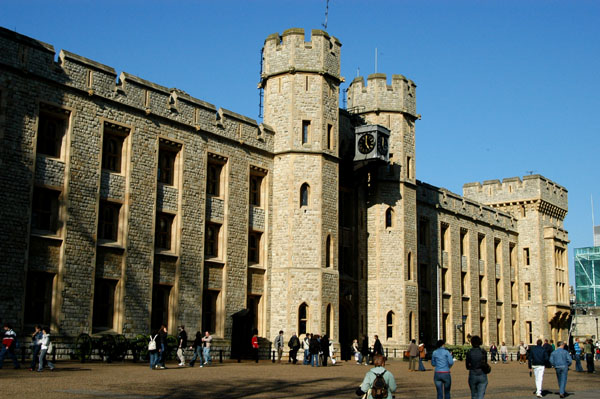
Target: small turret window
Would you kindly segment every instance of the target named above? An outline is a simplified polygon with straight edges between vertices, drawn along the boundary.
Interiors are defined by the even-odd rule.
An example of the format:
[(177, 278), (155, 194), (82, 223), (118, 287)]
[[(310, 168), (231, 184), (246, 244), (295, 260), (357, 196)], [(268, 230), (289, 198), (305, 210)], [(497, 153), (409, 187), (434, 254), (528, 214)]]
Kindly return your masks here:
[(301, 186), (300, 193), (300, 206), (308, 206), (309, 202), (310, 189), (309, 184), (305, 183)]

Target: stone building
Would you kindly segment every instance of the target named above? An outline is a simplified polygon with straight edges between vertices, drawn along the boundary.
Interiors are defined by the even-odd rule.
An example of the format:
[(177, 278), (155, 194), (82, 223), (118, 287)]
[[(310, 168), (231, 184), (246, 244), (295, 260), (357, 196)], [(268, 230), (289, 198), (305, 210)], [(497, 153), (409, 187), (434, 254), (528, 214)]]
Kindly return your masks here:
[(246, 308), (259, 335), (271, 340), (279, 330), (328, 334), (344, 348), (357, 336), (378, 334), (386, 349), (403, 348), (412, 337), (431, 343), (440, 336), (460, 344), (471, 334), (482, 334), (485, 343), (501, 340), (510, 344), (543, 336), (565, 339), (565, 320), (568, 313), (566, 248), (568, 240), (562, 225), (567, 209), (567, 190), (539, 175), (465, 185), (462, 196), (417, 180), (415, 150), (416, 84), (403, 76), (378, 74), (352, 80), (347, 91), (348, 109), (340, 109), (340, 41), (324, 32), (314, 29), (308, 42), (303, 29), (291, 29), (265, 39), (259, 88), (264, 91), (264, 119), (262, 123), (195, 98), (178, 89), (167, 88), (69, 52), (62, 49), (56, 62), (54, 46), (0, 28), (0, 51), (1, 223), (0, 316), (21, 331), (42, 322), (66, 338), (82, 333), (111, 332), (132, 336), (166, 324), (172, 334), (179, 323), (191, 330), (209, 330), (226, 343), (232, 336), (232, 315)]

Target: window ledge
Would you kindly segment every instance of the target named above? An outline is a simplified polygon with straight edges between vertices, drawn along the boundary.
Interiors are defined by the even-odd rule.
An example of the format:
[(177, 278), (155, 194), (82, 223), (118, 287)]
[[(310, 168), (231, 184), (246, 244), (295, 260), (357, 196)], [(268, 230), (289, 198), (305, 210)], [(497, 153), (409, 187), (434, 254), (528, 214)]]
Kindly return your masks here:
[(36, 153), (36, 157), (43, 157), (41, 158), (51, 159), (59, 162), (64, 163), (62, 156), (56, 156), (39, 153)]
[(205, 260), (205, 262), (208, 262), (216, 264), (224, 265), (225, 263), (221, 258), (215, 257), (206, 257)]
[(97, 244), (98, 246), (111, 248), (124, 250), (125, 249), (123, 245), (120, 243), (115, 241), (99, 240)]
[(174, 252), (170, 250), (158, 248), (155, 248), (155, 252), (154, 250), (155, 255), (160, 255), (174, 257), (178, 257), (178, 255)]
[(487, 298), (483, 297), (480, 297), (480, 302), (483, 302), (484, 303), (488, 301)]
[(118, 172), (108, 169), (102, 168), (101, 172), (105, 174), (120, 176), (123, 176), (124, 178), (125, 174), (121, 171), (122, 172)]
[(46, 231), (38, 230), (34, 230), (31, 232), (31, 236), (47, 239), (59, 241), (62, 241), (63, 239), (62, 237), (54, 233)]
[(463, 293), (462, 298), (465, 299), (470, 300), (470, 296), (468, 295), (464, 295)]
[(257, 263), (253, 263), (248, 265), (248, 268), (252, 269), (265, 270), (266, 270), (266, 268), (263, 264)]
[(505, 302), (502, 300), (498, 300), (497, 298), (496, 302), (497, 304), (501, 305)]
[(445, 297), (451, 297), (451, 293), (446, 291), (445, 291), (441, 294)]

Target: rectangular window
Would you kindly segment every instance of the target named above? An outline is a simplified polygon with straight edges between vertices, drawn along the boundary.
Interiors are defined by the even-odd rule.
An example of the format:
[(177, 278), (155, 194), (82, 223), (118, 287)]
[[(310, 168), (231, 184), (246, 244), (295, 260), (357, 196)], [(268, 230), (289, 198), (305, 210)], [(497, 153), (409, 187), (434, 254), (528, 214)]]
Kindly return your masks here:
[(166, 139), (160, 139), (158, 159), (158, 163), (157, 182), (167, 185), (176, 185), (177, 177), (176, 179), (178, 157), (181, 146), (177, 143), (172, 142)]
[(250, 204), (257, 207), (261, 207), (262, 187), (264, 176), (251, 172), (250, 177)]
[(502, 286), (501, 281), (500, 279), (496, 279), (496, 298), (498, 301), (502, 299)]
[(53, 108), (52, 112), (44, 110), (40, 110), (38, 125), (37, 146), (37, 153), (46, 155), (52, 157), (60, 158), (62, 154), (62, 148), (68, 125), (68, 111)]
[(41, 324), (49, 327), (52, 320), (51, 315), (52, 296), (53, 288), (53, 282), (55, 274), (51, 273), (27, 271), (24, 317), (25, 324)]
[(478, 259), (480, 260), (484, 260), (485, 256), (485, 235), (479, 234), (478, 237)]
[(530, 301), (531, 299), (531, 285), (528, 281), (526, 284), (525, 282), (525, 300)]
[(121, 173), (123, 164), (125, 147), (124, 145), (126, 138), (130, 131), (130, 129), (109, 122), (105, 122), (104, 124), (102, 158), (102, 168), (115, 173)]
[(303, 120), (302, 123), (302, 144), (308, 144), (310, 139), (310, 128), (311, 122), (307, 120)]
[(480, 275), (479, 278), (479, 286), (480, 298), (487, 298), (486, 293), (486, 281), (484, 277)]
[(469, 295), (468, 288), (468, 273), (464, 272), (461, 272), (461, 291), (463, 296), (467, 296)]
[(448, 272), (447, 274), (448, 269), (442, 269), (441, 284), (442, 292), (448, 292), (447, 288), (448, 284), (448, 280), (447, 282), (448, 276)]
[(447, 251), (448, 246), (449, 230), (449, 226), (445, 224), (441, 223), (441, 237), (440, 242), (442, 251)]
[(223, 168), (223, 164), (212, 162), (208, 162), (207, 179), (207, 194), (217, 197), (221, 196), (221, 176)]
[(523, 257), (524, 263), (526, 266), (530, 265), (530, 251), (528, 247), (524, 247), (526, 248), (523, 248)]
[(411, 161), (411, 157), (407, 157), (406, 160), (406, 177), (407, 179), (411, 179), (412, 178)]
[(96, 278), (94, 288), (93, 311), (92, 326), (95, 331), (109, 330), (114, 328), (114, 322), (115, 295), (117, 280)]
[(516, 285), (514, 281), (511, 281), (511, 302), (515, 302), (515, 298), (517, 297), (516, 290)]
[(467, 256), (468, 248), (468, 234), (467, 230), (465, 230), (461, 229), (460, 234), (460, 253), (461, 257), (463, 256)]
[(216, 332), (217, 324), (217, 320), (218, 302), (220, 291), (216, 290), (209, 290), (204, 290), (202, 305), (202, 331), (208, 331), (213, 334)]
[(59, 203), (60, 191), (39, 187), (34, 187), (32, 205), (32, 213), (31, 226), (32, 230), (42, 231), (40, 232), (57, 234), (59, 229)]
[(170, 295), (172, 287), (170, 285), (158, 284), (154, 284), (152, 288), (152, 298), (151, 321), (151, 330), (157, 330), (162, 325), (168, 325), (169, 321)]
[(330, 124), (328, 124), (327, 127), (327, 149), (332, 150), (333, 150), (333, 145), (334, 141), (333, 136), (333, 126)]
[(249, 264), (259, 264), (261, 259), (260, 255), (261, 241), (262, 233), (254, 231), (249, 232), (248, 245), (248, 260)]
[(172, 251), (173, 225), (175, 215), (162, 212), (157, 212), (156, 216), (155, 237), (155, 248), (165, 250)]
[(494, 242), (494, 263), (497, 264), (501, 264), (501, 240), (497, 239), (495, 239)]
[(220, 231), (221, 225), (214, 223), (208, 223), (206, 226), (205, 256), (209, 257), (219, 257), (219, 245)]
[(526, 323), (527, 343), (531, 344), (533, 343), (533, 339), (532, 322), (530, 321), (526, 321)]
[(119, 241), (119, 225), (121, 204), (102, 200), (99, 207), (98, 240), (103, 240), (117, 242)]
[(418, 231), (419, 235), (418, 234), (419, 241), (419, 245), (427, 246), (428, 242), (428, 221), (424, 219), (423, 219), (419, 221), (419, 227)]

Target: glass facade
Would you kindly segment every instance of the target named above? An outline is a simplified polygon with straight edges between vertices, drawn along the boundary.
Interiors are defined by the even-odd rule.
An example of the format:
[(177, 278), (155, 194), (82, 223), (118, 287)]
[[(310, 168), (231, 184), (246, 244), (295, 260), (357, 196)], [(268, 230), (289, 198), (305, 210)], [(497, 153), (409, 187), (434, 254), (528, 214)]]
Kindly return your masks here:
[(591, 306), (600, 306), (600, 246), (595, 247), (579, 248), (575, 248), (575, 269), (576, 291), (576, 302), (578, 305)]

